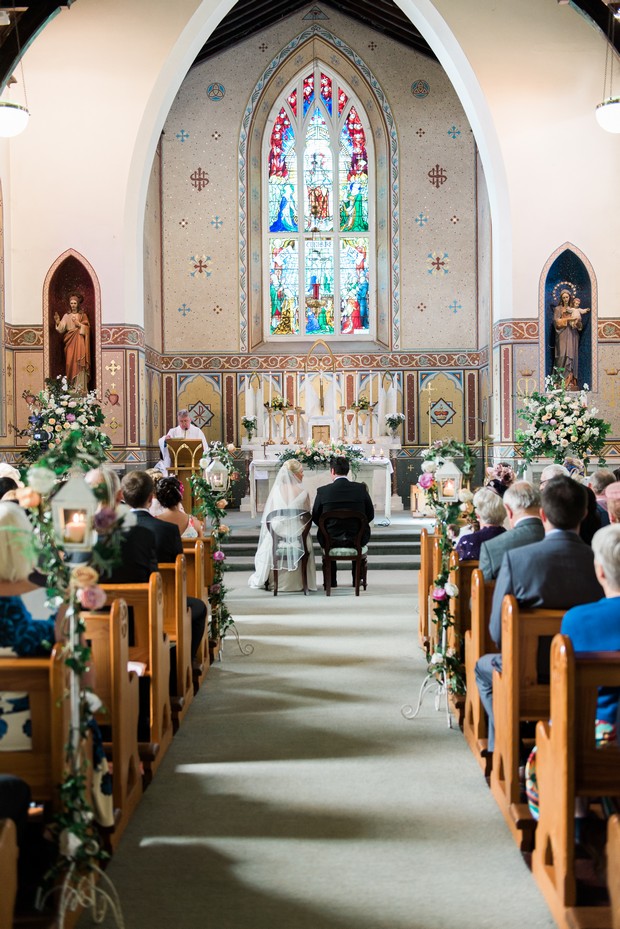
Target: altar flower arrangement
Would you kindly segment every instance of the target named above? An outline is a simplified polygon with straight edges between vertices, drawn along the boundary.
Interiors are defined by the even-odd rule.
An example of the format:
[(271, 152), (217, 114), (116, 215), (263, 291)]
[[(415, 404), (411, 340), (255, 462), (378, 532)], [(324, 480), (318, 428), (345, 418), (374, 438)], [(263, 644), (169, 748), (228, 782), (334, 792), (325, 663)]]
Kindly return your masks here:
[(276, 411), (281, 411), (290, 407), (288, 400), (280, 395), (277, 394), (272, 397), (271, 401), (266, 404), (266, 407)]
[(356, 404), (354, 404), (354, 409), (356, 406), (359, 410), (364, 411), (371, 409), (371, 405), (368, 397), (364, 395), (360, 395), (358, 399)]
[[(100, 430), (106, 419), (94, 390), (84, 395), (73, 392), (65, 376), (45, 379), (45, 388), (36, 395), (27, 390), (22, 395), (29, 407), (28, 427), (24, 430), (16, 430), (19, 437), (29, 437), (29, 443), (23, 454), (24, 461), (32, 463), (36, 462), (51, 448), (57, 445), (59, 451), (67, 434), (76, 431), (80, 433), (82, 449), (86, 455), (91, 454), (94, 462), (100, 450), (104, 451), (111, 446), (111, 439)], [(66, 461), (66, 467), (70, 466), (72, 462)], [(56, 455), (55, 466), (58, 459)]]
[(323, 467), (328, 467), (332, 457), (346, 457), (354, 477), (357, 472), (360, 463), (364, 457), (362, 450), (354, 446), (333, 442), (326, 443), (321, 441), (317, 442), (311, 440), (304, 445), (297, 447), (291, 447), (277, 455), (281, 462), (294, 458), (298, 460), (305, 466), (312, 470)]
[(517, 412), (530, 427), (517, 430), (515, 438), (520, 445), (521, 454), (527, 463), (542, 457), (561, 463), (570, 453), (582, 460), (586, 466), (594, 455), (598, 455), (598, 467), (604, 467), (605, 459), (600, 455), (612, 425), (596, 415), (598, 411), (595, 407), (588, 409), (587, 384), (580, 392), (567, 390), (560, 374), (555, 373), (545, 378), (545, 393), (534, 391), (531, 395), (522, 398), (523, 406)]
[(257, 429), (257, 417), (255, 416), (248, 417), (244, 416), (241, 421), (243, 427), (247, 433), (248, 439), (250, 442), (252, 438)]
[(451, 439), (440, 440), (435, 441), (431, 446), (423, 452), (422, 456), (425, 462), (434, 462), (437, 464), (441, 464), (446, 460), (458, 458), (462, 458), (462, 463), (460, 468), (466, 477), (472, 473), (475, 463), (475, 457), (469, 446)]
[(385, 415), (385, 421), (387, 426), (391, 431), (395, 432), (401, 425), (405, 420), (405, 416), (401, 411), (396, 413), (390, 413)]

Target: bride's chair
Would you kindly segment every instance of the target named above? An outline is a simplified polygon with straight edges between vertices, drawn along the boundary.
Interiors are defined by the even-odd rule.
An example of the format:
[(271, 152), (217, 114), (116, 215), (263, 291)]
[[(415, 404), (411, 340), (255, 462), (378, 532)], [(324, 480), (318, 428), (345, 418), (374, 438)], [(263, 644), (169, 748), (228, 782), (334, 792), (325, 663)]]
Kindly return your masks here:
[(306, 510), (281, 508), (270, 512), (266, 518), (266, 525), (271, 537), (272, 543), (273, 582), (274, 596), (278, 594), (278, 576), (279, 570), (289, 570), (288, 565), (294, 562), (295, 568), (300, 564), (303, 590), (305, 596), (308, 592), (307, 569), (309, 554), (307, 543), (307, 539), (312, 522), (311, 513)]

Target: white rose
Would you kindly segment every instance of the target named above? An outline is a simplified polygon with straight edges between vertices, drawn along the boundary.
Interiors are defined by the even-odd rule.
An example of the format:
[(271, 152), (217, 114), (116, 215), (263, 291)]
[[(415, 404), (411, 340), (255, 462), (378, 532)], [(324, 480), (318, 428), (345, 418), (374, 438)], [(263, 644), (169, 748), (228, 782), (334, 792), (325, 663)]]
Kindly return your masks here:
[(443, 657), (441, 653), (440, 652), (436, 652), (432, 655), (431, 660), (431, 664), (435, 664), (438, 665), (443, 663)]
[(462, 502), (467, 503), (473, 501), (473, 495), (471, 491), (466, 488), (464, 488), (459, 491), (458, 499)]
[(424, 461), (422, 464), (422, 471), (428, 473), (434, 473), (437, 469), (437, 463), (434, 461)]
[(57, 480), (56, 475), (51, 469), (41, 466), (30, 468), (27, 474), (28, 485), (31, 489), (40, 494), (45, 495), (49, 494), (55, 485)]
[(59, 839), (59, 846), (61, 855), (72, 860), (82, 844), (81, 839), (76, 835), (65, 828), (60, 834)]
[(67, 405), (70, 408), (75, 408), (77, 405), (76, 401), (70, 400)]
[(77, 421), (83, 425), (87, 425), (88, 421), (86, 416), (83, 414), (78, 417), (77, 416)]
[(458, 587), (454, 584), (449, 582), (444, 585), (445, 591), (449, 597), (453, 598), (457, 597), (459, 592)]
[(235, 446), (233, 443), (229, 443), (227, 446), (227, 450), (232, 453), (233, 452), (234, 452), (236, 447)]
[(209, 459), (203, 457), (203, 458), (200, 459), (199, 464), (200, 468), (204, 470), (208, 467), (209, 463)]

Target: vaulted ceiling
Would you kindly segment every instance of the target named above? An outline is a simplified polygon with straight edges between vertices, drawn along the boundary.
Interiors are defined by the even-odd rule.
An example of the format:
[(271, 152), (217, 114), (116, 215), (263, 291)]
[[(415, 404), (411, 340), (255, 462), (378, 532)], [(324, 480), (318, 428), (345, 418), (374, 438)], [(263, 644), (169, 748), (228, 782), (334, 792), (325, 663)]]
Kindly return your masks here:
[[(27, 0), (18, 4), (13, 0), (12, 4), (0, 5), (0, 89), (4, 87), (15, 69), (21, 55), (50, 19), (79, 0), (66, 0), (62, 4), (55, 0)], [(196, 58), (197, 63), (259, 32), (308, 4), (308, 0), (239, 0), (214, 31)], [(431, 57), (435, 56), (425, 40), (393, 0), (318, 0), (316, 7), (328, 15), (331, 8), (361, 21), (392, 39)], [(610, 8), (617, 11), (620, 7), (620, 0), (557, 0), (558, 4), (568, 3), (578, 11), (592, 20), (608, 35)], [(620, 22), (613, 42), (620, 53)], [(313, 17), (309, 17), (310, 22), (317, 20)]]

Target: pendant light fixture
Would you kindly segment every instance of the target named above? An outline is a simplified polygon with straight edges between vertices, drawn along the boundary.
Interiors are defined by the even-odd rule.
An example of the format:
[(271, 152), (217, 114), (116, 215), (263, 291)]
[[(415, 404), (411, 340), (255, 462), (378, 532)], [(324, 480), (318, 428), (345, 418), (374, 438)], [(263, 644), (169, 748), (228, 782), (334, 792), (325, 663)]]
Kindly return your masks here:
[(615, 46), (615, 19), (613, 8), (609, 6), (609, 19), (605, 63), (603, 101), (596, 107), (596, 118), (601, 128), (608, 132), (615, 133), (620, 133), (620, 96), (614, 95), (613, 82), (614, 61), (616, 53)]
[[(15, 0), (13, 0), (13, 10), (8, 15), (13, 18), (17, 49), (17, 53), (21, 76), (21, 82), (23, 87), (24, 105), (19, 104), (9, 99), (0, 99), (0, 137), (9, 138), (19, 135), (27, 126), (30, 114), (28, 109), (27, 94), (22, 62), (21, 45), (19, 35), (18, 18), (15, 8)], [(8, 82), (9, 93), (12, 85), (18, 83), (12, 75)]]

